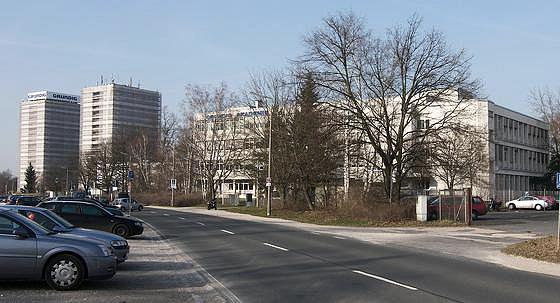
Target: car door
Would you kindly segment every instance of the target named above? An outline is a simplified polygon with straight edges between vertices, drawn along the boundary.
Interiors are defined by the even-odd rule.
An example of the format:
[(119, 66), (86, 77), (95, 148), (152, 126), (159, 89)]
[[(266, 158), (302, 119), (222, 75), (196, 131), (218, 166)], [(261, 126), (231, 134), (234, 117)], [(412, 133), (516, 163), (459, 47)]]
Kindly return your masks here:
[(106, 213), (99, 207), (94, 205), (83, 204), (81, 207), (81, 211), (83, 218), (84, 222), (87, 222), (87, 228), (95, 229), (100, 230), (111, 232), (112, 226), (110, 219)]
[(0, 279), (27, 279), (36, 278), (36, 268), (37, 248), (36, 239), (31, 231), (28, 230), (31, 236), (27, 238), (19, 238), (13, 234), (15, 229), (23, 227), (22, 223), (0, 213)]
[(63, 203), (59, 203), (59, 205), (56, 209), (57, 213), (68, 221), (73, 224), (80, 227), (86, 227), (87, 229), (86, 223), (81, 214), (80, 205), (75, 203), (65, 202)]

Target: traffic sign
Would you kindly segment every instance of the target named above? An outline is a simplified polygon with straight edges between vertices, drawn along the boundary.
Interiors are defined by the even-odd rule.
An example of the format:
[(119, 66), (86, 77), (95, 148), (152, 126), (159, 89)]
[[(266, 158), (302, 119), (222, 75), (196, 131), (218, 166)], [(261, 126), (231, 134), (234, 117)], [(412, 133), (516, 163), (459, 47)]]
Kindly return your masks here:
[(560, 189), (560, 172), (556, 172), (556, 188), (559, 189)]
[(129, 180), (133, 180), (134, 178), (134, 172), (131, 170), (129, 170), (127, 174)]
[(271, 177), (267, 177), (266, 180), (266, 186), (269, 187), (271, 186), (272, 182)]
[(177, 186), (176, 179), (171, 179), (170, 182), (170, 188), (173, 189), (177, 189)]

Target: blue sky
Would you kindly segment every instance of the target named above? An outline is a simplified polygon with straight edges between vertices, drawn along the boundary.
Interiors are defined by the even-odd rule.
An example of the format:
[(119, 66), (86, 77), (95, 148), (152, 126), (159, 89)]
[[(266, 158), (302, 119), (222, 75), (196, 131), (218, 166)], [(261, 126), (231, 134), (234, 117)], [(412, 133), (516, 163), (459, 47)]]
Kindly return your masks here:
[(117, 80), (126, 81), (131, 77), (145, 88), (160, 90), (164, 104), (174, 111), (180, 112), (185, 83), (212, 84), (224, 81), (234, 90), (242, 87), (252, 72), (285, 67), (289, 60), (302, 53), (302, 36), (320, 25), (322, 17), (341, 11), (352, 11), (365, 18), (370, 29), (382, 35), (388, 27), (402, 23), (415, 12), (423, 17), (425, 29), (436, 28), (445, 34), (450, 45), (455, 48), (465, 48), (473, 58), (472, 74), (484, 83), (484, 94), (497, 103), (525, 113), (530, 113), (527, 98), (530, 89), (539, 86), (560, 87), (557, 74), (560, 69), (560, 5), (553, 1), (294, 1), (123, 1), (6, 1), (0, 11), (0, 109), (3, 114), (4, 136), (0, 151), (0, 169), (11, 169), (15, 174), (17, 166), (19, 102), (30, 92), (44, 89), (78, 94), (82, 87), (95, 84), (101, 74), (107, 79), (113, 75)]

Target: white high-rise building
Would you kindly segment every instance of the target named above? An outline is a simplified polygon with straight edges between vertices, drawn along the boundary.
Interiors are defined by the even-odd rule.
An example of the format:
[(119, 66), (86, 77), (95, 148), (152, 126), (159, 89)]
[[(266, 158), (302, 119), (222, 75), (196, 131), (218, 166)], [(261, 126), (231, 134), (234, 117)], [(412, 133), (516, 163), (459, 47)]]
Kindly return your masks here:
[(48, 91), (41, 91), (28, 94), (27, 98), (21, 102), (20, 113), (20, 134), (19, 181), (18, 188), (22, 188), (25, 184), (25, 172), (30, 162), (35, 169), (39, 178), (39, 186), (53, 187), (56, 178), (59, 182), (59, 190), (68, 188), (72, 185), (67, 183), (67, 171), (71, 177), (77, 170), (80, 121), (80, 96)]
[(161, 117), (161, 95), (159, 92), (142, 89), (131, 86), (110, 83), (96, 86), (83, 88), (81, 93), (82, 99), (81, 105), (80, 140), (80, 152), (82, 153), (97, 149), (99, 145), (105, 142), (109, 142), (122, 132), (139, 130), (147, 132), (149, 137), (157, 141), (159, 137), (159, 129)]

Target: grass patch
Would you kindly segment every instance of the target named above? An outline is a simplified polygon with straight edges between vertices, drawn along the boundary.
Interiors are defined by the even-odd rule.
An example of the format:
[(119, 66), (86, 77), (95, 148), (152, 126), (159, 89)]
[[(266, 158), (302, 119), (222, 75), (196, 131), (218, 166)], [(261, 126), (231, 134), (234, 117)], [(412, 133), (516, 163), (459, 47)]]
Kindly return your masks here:
[(510, 245), (502, 249), (502, 253), (503, 252), (507, 254), (529, 258), (544, 261), (556, 263), (560, 263), (560, 252), (556, 251), (556, 236), (549, 236), (540, 238), (528, 240), (520, 243)]
[[(398, 219), (386, 220), (374, 219), (363, 216), (362, 217), (348, 214), (347, 213), (330, 210), (300, 211), (274, 209), (271, 214), (271, 217), (285, 219), (305, 223), (309, 223), (321, 225), (346, 226), (355, 227), (444, 227), (465, 226), (458, 222), (444, 220), (440, 221), (435, 221), (421, 222), (410, 219)], [(266, 217), (266, 210), (263, 208), (247, 207), (221, 207), (220, 209), (231, 212), (251, 215), (255, 216)]]

